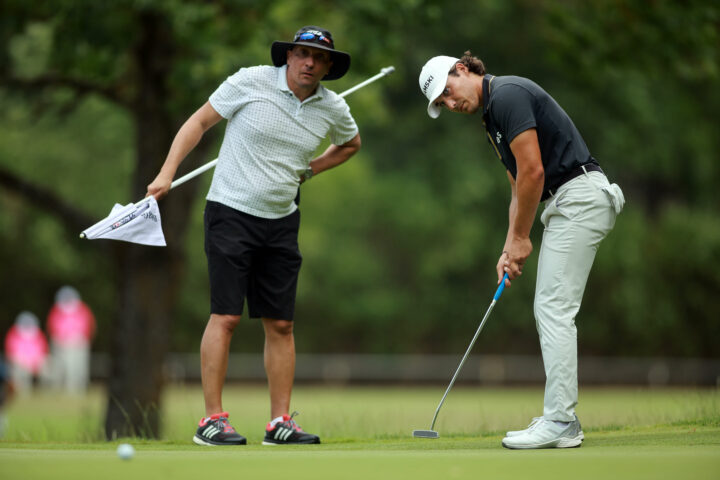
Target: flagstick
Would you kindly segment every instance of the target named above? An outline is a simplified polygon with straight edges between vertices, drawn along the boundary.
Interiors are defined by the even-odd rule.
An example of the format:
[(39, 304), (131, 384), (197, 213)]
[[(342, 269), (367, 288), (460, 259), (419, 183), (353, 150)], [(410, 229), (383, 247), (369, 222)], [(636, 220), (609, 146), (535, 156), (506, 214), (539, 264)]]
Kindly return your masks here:
[(385, 76), (392, 74), (395, 70), (394, 66), (390, 66), (382, 69), (381, 68), (381, 72), (374, 76), (347, 90), (339, 94), (340, 97), (344, 97), (349, 94)]
[(170, 190), (203, 173), (208, 170), (214, 167), (217, 164), (218, 160), (217, 158), (198, 168), (176, 180), (171, 183)]
[[(171, 183), (170, 189), (177, 187), (197, 176), (216, 166), (218, 160), (217, 158), (192, 171)], [(340, 97), (344, 97), (373, 82), (385, 76), (392, 74), (395, 70), (394, 66), (387, 66), (389, 67), (382, 68), (380, 72), (374, 76), (339, 94)], [(144, 202), (149, 201), (149, 195), (137, 203), (138, 206)], [(80, 233), (80, 238), (86, 238), (85, 233)], [(104, 219), (97, 223), (100, 223), (106, 219)], [(93, 227), (89, 227), (87, 231)]]

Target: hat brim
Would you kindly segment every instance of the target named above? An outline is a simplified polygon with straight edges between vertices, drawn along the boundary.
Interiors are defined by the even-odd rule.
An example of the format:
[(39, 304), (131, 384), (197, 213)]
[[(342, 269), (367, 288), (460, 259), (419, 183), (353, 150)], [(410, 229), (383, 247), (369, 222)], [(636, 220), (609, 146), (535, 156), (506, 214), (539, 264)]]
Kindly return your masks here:
[(439, 82), (430, 94), (430, 99), (428, 103), (427, 112), (430, 117), (434, 119), (438, 118), (442, 111), (442, 107), (436, 106), (435, 102), (441, 95), (447, 83), (447, 76), (443, 81)]
[(297, 45), (302, 45), (328, 51), (331, 56), (332, 65), (329, 71), (323, 78), (323, 80), (333, 80), (338, 79), (345, 75), (349, 69), (351, 61), (351, 56), (347, 53), (322, 46), (316, 43), (304, 42), (287, 42), (275, 41), (271, 47), (271, 57), (274, 65), (278, 67), (285, 65), (287, 62), (287, 56), (286, 52)]
[[(430, 117), (434, 119), (439, 116), (443, 108), (434, 104), (442, 94), (446, 87), (448, 79), (449, 73), (460, 60), (458, 58), (446, 56), (436, 56), (429, 60), (422, 68), (419, 79), (419, 85), (421, 90), (428, 100), (427, 112)], [(429, 85), (431, 90), (427, 91)]]

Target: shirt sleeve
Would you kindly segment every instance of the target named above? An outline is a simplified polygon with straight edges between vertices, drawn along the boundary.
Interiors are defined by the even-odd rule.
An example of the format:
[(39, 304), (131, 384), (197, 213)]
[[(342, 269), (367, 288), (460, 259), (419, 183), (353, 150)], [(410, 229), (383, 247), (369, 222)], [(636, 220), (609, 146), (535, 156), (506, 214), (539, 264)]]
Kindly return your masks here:
[(340, 104), (339, 113), (329, 133), (329, 138), (334, 145), (342, 145), (353, 139), (359, 132), (358, 128), (355, 121), (350, 112), (350, 109), (344, 99), (340, 99)]
[(252, 83), (249, 72), (247, 68), (243, 68), (226, 79), (209, 98), (209, 102), (216, 112), (226, 119), (230, 119), (241, 106), (246, 102), (248, 94), (248, 86)]
[(534, 98), (530, 92), (524, 88), (517, 85), (510, 84), (499, 87), (494, 96), (492, 110), (491, 112), (500, 131), (503, 133), (508, 144), (510, 144), (515, 137), (522, 132), (537, 126), (533, 105)]

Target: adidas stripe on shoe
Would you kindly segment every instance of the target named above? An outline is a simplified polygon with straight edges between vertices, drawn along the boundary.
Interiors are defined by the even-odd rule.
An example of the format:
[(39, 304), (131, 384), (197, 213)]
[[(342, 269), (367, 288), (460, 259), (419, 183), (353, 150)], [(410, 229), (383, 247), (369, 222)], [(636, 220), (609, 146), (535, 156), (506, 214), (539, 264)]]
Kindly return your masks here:
[(284, 414), (282, 420), (274, 424), (272, 422), (267, 425), (264, 439), (262, 445), (278, 445), (301, 444), (321, 444), (320, 440), (318, 436), (303, 431), (292, 418), (298, 413), (294, 412), (292, 416)]
[(246, 438), (238, 434), (228, 421), (228, 412), (222, 412), (200, 420), (198, 428), (193, 438), (193, 442), (199, 445), (208, 446), (237, 445), (245, 445), (247, 442)]

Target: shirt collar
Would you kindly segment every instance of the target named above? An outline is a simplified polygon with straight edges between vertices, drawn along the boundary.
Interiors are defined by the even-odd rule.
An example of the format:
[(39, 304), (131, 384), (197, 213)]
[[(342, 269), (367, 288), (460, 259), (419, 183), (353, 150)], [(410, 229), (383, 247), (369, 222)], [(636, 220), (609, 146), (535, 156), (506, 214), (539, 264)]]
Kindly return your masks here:
[[(278, 72), (277, 82), (276, 86), (280, 91), (289, 93), (294, 95), (292, 91), (289, 87), (287, 81), (287, 64), (277, 68)], [(322, 84), (318, 84), (318, 86), (314, 94), (307, 98), (304, 102), (307, 102), (315, 99), (319, 100), (323, 98), (325, 93), (325, 88)]]
[(287, 64), (277, 68), (278, 77), (277, 78), (277, 88), (282, 91), (292, 93), (287, 83)]
[(489, 74), (485, 74), (483, 80), (483, 116), (486, 116), (488, 112), (488, 108), (490, 99), (490, 87), (494, 76)]

